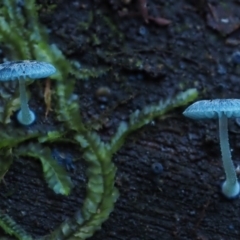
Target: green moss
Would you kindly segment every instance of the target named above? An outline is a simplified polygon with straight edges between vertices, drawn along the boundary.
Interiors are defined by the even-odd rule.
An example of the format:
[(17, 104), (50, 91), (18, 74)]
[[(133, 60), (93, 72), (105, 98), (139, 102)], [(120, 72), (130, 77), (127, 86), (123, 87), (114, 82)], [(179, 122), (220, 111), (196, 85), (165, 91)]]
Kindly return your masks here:
[[(58, 71), (53, 77), (56, 81), (56, 89), (55, 94), (56, 104), (57, 120), (65, 126), (50, 132), (41, 133), (14, 129), (10, 128), (11, 132), (7, 128), (0, 132), (1, 141), (0, 148), (0, 156), (4, 154), (11, 154), (13, 149), (14, 156), (25, 155), (41, 160), (46, 180), (51, 188), (58, 193), (69, 194), (71, 183), (68, 179), (65, 172), (56, 165), (51, 157), (51, 153), (50, 149), (43, 145), (51, 142), (68, 140), (77, 145), (83, 153), (83, 156), (88, 165), (87, 174), (88, 180), (86, 188), (87, 191), (83, 206), (79, 206), (79, 210), (70, 218), (64, 222), (49, 235), (45, 236), (39, 239), (54, 240), (87, 239), (93, 235), (95, 231), (100, 229), (103, 222), (107, 220), (110, 214), (114, 210), (114, 205), (118, 197), (118, 191), (114, 186), (114, 181), (116, 172), (116, 168), (112, 161), (112, 156), (124, 143), (126, 138), (131, 132), (136, 130), (147, 124), (156, 117), (163, 115), (167, 112), (177, 107), (185, 105), (197, 97), (197, 90), (191, 89), (176, 96), (176, 98), (166, 100), (150, 106), (145, 106), (142, 110), (138, 110), (131, 114), (128, 123), (121, 123), (116, 133), (108, 143), (103, 142), (98, 134), (88, 129), (84, 124), (81, 117), (78, 96), (74, 94), (75, 79), (83, 78), (87, 79), (101, 75), (107, 72), (110, 69), (99, 69), (93, 68), (87, 69), (81, 68), (78, 63), (68, 61), (58, 47), (54, 44), (49, 44), (46, 29), (41, 26), (38, 20), (37, 13), (37, 9), (34, 0), (25, 0), (25, 7), (21, 8), (16, 4), (16, 0), (3, 0), (3, 5), (0, 9), (0, 42), (4, 44), (9, 51), (9, 58), (14, 59), (35, 59), (50, 62), (56, 67)], [(6, 215), (0, 214), (0, 225), (7, 233), (15, 236), (19, 239), (32, 239), (12, 220)], [(105, 17), (104, 20), (115, 35), (122, 37), (110, 19)], [(3, 176), (8, 170), (10, 166), (4, 159), (0, 163), (4, 170), (1, 174)], [(138, 60), (134, 63), (138, 68), (142, 66), (142, 61)], [(68, 133), (71, 133), (71, 139), (67, 139)], [(123, 58), (121, 64), (125, 64)], [(89, 25), (92, 18), (90, 18)]]
[(57, 4), (39, 4), (37, 8), (37, 10), (38, 10), (42, 11), (41, 10), (48, 14), (52, 14), (56, 9), (57, 8)]
[(50, 149), (46, 147), (44, 147), (40, 144), (36, 143), (32, 143), (22, 146), (18, 147), (15, 151), (15, 154), (19, 156), (28, 156), (37, 159), (39, 159), (42, 165), (44, 176), (45, 179), (48, 184), (48, 185), (56, 194), (69, 195), (71, 190), (73, 186), (73, 184), (71, 181), (64, 168), (60, 165), (53, 159), (52, 154)]
[(93, 22), (93, 13), (94, 12), (90, 11), (89, 10), (88, 17), (87, 21), (83, 22), (79, 22), (77, 25), (77, 29), (80, 30), (82, 30), (87, 31), (90, 27)]
[(93, 46), (97, 46), (101, 44), (101, 41), (96, 34), (92, 34), (92, 44)]
[(109, 29), (110, 30), (109, 32), (111, 35), (111, 37), (115, 37), (115, 39), (117, 39), (121, 41), (125, 40), (124, 39), (124, 35), (123, 34), (117, 27), (114, 23), (113, 20), (108, 17), (102, 13), (99, 13), (99, 15), (102, 15), (104, 22)]

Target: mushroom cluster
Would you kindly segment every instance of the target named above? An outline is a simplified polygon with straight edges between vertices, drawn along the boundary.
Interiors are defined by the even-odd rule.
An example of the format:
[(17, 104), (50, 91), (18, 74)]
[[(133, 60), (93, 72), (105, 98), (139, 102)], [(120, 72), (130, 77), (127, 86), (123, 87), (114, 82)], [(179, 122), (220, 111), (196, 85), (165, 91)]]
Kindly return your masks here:
[(225, 171), (226, 179), (223, 183), (221, 189), (224, 196), (229, 199), (233, 199), (239, 196), (240, 190), (240, 185), (238, 181), (235, 168), (231, 157), (231, 153), (229, 144), (228, 131), (228, 118), (236, 118), (240, 117), (240, 99), (217, 99), (213, 100), (204, 100), (198, 101), (189, 106), (183, 113), (184, 116), (194, 119), (219, 119), (219, 131), (220, 147), (221, 149), (223, 166)]
[(56, 72), (55, 67), (49, 63), (36, 61), (32, 60), (25, 60), (21, 61), (13, 61), (0, 64), (0, 81), (8, 81), (19, 80), (19, 88), (20, 100), (21, 108), (17, 115), (18, 122), (24, 125), (29, 125), (34, 122), (36, 118), (34, 112), (29, 109), (28, 105), (28, 101), (26, 91), (25, 81), (29, 78), (34, 79), (38, 79), (45, 78), (51, 75)]

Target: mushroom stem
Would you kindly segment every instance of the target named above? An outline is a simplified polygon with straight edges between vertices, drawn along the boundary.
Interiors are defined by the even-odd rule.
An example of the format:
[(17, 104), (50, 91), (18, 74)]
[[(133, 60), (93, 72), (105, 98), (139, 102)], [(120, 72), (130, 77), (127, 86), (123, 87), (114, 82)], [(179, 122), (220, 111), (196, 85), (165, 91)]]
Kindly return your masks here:
[(34, 122), (35, 118), (34, 114), (33, 113), (29, 108), (28, 106), (28, 102), (27, 98), (25, 82), (24, 78), (19, 78), (19, 88), (20, 98), (21, 110), (19, 112), (17, 117), (19, 122), (24, 125), (29, 125)]
[(225, 196), (229, 198), (235, 197), (235, 196), (239, 194), (240, 187), (238, 182), (237, 179), (236, 172), (232, 161), (228, 135), (228, 120), (227, 116), (223, 113), (222, 114), (219, 118), (219, 129), (220, 145), (222, 156), (223, 166), (225, 171), (226, 177), (226, 179), (222, 186), (222, 191)]

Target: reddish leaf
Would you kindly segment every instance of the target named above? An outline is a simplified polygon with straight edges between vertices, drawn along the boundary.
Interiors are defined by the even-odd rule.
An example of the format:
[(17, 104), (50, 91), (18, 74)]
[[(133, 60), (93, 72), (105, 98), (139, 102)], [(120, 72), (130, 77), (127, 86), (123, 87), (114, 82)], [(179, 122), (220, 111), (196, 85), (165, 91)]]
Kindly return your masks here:
[(139, 11), (145, 22), (148, 23), (148, 19), (149, 19), (148, 15), (147, 0), (138, 0), (139, 7)]
[(166, 26), (172, 23), (171, 22), (171, 21), (167, 19), (159, 17), (155, 17), (157, 18), (149, 16), (149, 18), (148, 19), (154, 22), (158, 25), (161, 26)]
[(236, 30), (240, 27), (240, 20), (235, 11), (240, 11), (239, 7), (234, 8), (233, 6), (225, 7), (221, 6), (223, 5), (215, 6), (208, 4), (209, 9), (209, 13), (207, 15), (207, 22), (208, 26), (216, 30), (224, 35), (228, 35)]
[(47, 79), (46, 82), (44, 93), (44, 101), (46, 105), (45, 117), (47, 118), (49, 111), (52, 111), (51, 106), (51, 86), (50, 79)]

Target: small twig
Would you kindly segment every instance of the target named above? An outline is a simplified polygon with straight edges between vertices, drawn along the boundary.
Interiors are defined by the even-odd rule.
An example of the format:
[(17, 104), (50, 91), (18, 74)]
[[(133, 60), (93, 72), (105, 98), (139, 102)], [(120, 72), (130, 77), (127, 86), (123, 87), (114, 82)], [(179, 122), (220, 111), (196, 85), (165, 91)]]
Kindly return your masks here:
[(199, 227), (201, 223), (205, 216), (206, 210), (209, 206), (210, 204), (210, 197), (205, 204), (204, 203), (203, 208), (200, 214), (199, 220), (198, 221), (195, 226), (194, 231), (196, 234), (196, 231)]
[(44, 101), (46, 105), (45, 118), (47, 118), (49, 112), (52, 111), (51, 104), (51, 84), (50, 79), (47, 79), (46, 82), (44, 93)]
[(148, 19), (149, 19), (148, 12), (147, 4), (147, 0), (138, 0), (138, 5), (139, 3), (138, 8), (139, 6), (139, 11), (145, 22), (147, 23), (149, 22)]

